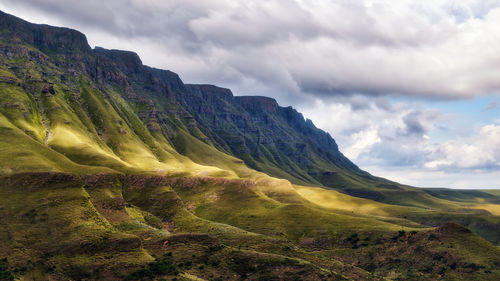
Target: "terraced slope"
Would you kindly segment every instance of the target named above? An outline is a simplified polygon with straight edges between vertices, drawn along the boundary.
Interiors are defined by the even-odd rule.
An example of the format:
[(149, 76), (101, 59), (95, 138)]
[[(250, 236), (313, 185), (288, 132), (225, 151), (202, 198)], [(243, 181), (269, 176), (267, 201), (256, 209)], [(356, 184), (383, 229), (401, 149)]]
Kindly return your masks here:
[(160, 278), (194, 280), (347, 280), (411, 279), (490, 280), (500, 279), (500, 250), (491, 243), (500, 244), (499, 194), (493, 191), (458, 192), (447, 190), (424, 190), (400, 185), (362, 171), (340, 153), (333, 139), (292, 108), (279, 106), (274, 100), (263, 97), (237, 97), (228, 90), (209, 85), (185, 85), (175, 73), (144, 66), (136, 53), (89, 47), (84, 35), (74, 30), (33, 24), (0, 12), (0, 226), (0, 279), (43, 280), (156, 280)]

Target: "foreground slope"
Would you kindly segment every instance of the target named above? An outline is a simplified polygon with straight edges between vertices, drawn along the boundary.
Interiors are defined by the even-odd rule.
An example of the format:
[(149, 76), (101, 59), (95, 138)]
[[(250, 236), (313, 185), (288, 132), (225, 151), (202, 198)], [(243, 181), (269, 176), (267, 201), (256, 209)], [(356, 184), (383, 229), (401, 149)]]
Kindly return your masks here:
[[(235, 97), (229, 90), (207, 85), (185, 85), (175, 73), (144, 66), (136, 53), (89, 47), (84, 35), (74, 30), (32, 24), (0, 12), (0, 224), (0, 240), (0, 276), (9, 279), (15, 277), (28, 280), (135, 279), (181, 278), (186, 279), (313, 280), (352, 279), (356, 280), (426, 278), (494, 280), (500, 278), (500, 252), (491, 242), (500, 244), (499, 196), (493, 192), (454, 192), (447, 190), (423, 190), (405, 186), (372, 176), (357, 167), (339, 152), (334, 140), (293, 109), (280, 107), (274, 100), (263, 97)], [(467, 226), (483, 238), (456, 224), (442, 224), (451, 220)]]

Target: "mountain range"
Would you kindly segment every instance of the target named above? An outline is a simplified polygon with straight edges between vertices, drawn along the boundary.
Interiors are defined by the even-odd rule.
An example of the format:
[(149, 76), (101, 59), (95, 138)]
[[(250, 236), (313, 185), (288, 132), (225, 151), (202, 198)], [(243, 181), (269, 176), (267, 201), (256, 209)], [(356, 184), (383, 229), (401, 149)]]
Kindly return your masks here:
[(374, 176), (360, 169), (340, 152), (334, 139), (293, 108), (280, 106), (274, 99), (262, 96), (237, 96), (227, 89), (211, 85), (185, 84), (175, 72), (145, 66), (135, 52), (90, 47), (84, 34), (72, 29), (33, 24), (0, 11), (0, 225), (0, 280), (426, 280), (500, 280), (500, 190), (419, 189)]

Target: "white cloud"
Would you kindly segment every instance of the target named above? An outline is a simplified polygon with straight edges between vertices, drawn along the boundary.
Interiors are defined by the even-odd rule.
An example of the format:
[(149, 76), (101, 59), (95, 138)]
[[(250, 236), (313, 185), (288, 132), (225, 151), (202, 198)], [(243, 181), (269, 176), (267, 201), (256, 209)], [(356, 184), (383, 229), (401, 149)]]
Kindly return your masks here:
[(430, 150), (431, 143), (428, 132), (438, 129), (435, 125), (449, 117), (445, 114), (435, 109), (425, 109), (415, 104), (396, 103), (392, 104), (385, 98), (373, 99), (361, 96), (353, 96), (348, 98), (341, 99), (328, 103), (318, 99), (314, 105), (301, 108), (305, 116), (313, 120), (317, 126), (326, 130), (335, 136), (341, 150), (353, 160), (362, 166), (375, 164), (392, 166), (396, 165), (411, 166), (423, 165)]
[[(360, 96), (356, 96), (338, 100), (329, 103), (319, 100), (312, 106), (302, 109), (306, 117), (310, 118), (320, 127), (325, 129), (335, 136), (342, 152), (362, 168), (374, 174), (407, 184), (432, 187), (477, 188), (500, 188), (500, 170), (500, 125), (497, 123), (481, 126), (477, 132), (470, 132), (465, 136), (460, 136), (460, 122), (457, 128), (446, 128), (448, 121), (452, 121), (457, 116), (435, 109), (424, 109), (415, 104), (397, 103), (387, 105), (382, 97), (376, 100)], [(447, 139), (439, 142), (430, 136), (445, 129), (447, 130)]]
[(352, 136), (353, 140), (353, 144), (345, 150), (344, 154), (349, 158), (353, 159), (357, 159), (358, 156), (363, 152), (367, 151), (372, 148), (376, 144), (381, 143), (381, 139), (378, 135), (378, 127), (374, 126), (376, 127), (371, 127), (367, 129), (353, 134)]
[(479, 135), (473, 137), (467, 140), (454, 140), (446, 142), (440, 145), (429, 157), (431, 160), (425, 164), (425, 167), (431, 169), (474, 169), (495, 168), (500, 165), (500, 126), (495, 124), (491, 124), (481, 128)]

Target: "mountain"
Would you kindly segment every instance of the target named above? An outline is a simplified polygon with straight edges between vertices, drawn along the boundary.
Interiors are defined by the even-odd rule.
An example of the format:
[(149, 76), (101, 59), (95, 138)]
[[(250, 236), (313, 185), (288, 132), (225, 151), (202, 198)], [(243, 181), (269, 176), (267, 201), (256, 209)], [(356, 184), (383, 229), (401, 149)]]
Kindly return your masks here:
[(89, 47), (84, 34), (71, 29), (32, 24), (0, 11), (0, 225), (0, 279), (45, 280), (154, 280), (174, 277), (183, 280), (354, 280), (407, 279), (492, 280), (500, 278), (500, 250), (496, 245), (500, 244), (500, 194), (496, 191), (455, 191), (444, 189), (418, 189), (373, 176), (360, 169), (340, 152), (333, 138), (291, 107), (281, 107), (274, 99), (258, 96), (234, 96), (230, 90), (211, 85), (187, 85), (173, 72), (144, 66), (136, 52)]

